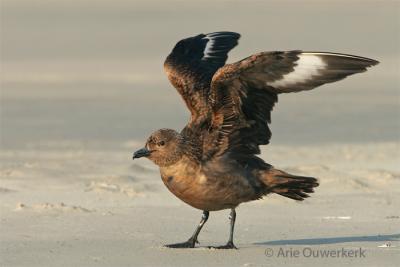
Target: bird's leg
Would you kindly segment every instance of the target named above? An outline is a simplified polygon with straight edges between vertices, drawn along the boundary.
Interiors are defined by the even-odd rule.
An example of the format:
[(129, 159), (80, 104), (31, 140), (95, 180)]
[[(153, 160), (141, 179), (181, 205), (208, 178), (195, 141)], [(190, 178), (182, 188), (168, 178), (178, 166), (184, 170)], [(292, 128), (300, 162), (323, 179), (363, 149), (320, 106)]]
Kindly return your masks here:
[(233, 240), (234, 227), (236, 218), (236, 212), (234, 208), (232, 208), (231, 211), (229, 218), (230, 220), (230, 232), (229, 239), (226, 245), (215, 247), (213, 248), (220, 249), (236, 249), (238, 248), (234, 245)]
[(203, 211), (202, 219), (201, 220), (195, 231), (191, 237), (186, 242), (180, 243), (164, 245), (167, 247), (172, 248), (193, 248), (195, 247), (195, 243), (199, 243), (198, 242), (197, 238), (203, 226), (206, 222), (208, 219), (209, 215), (209, 211)]

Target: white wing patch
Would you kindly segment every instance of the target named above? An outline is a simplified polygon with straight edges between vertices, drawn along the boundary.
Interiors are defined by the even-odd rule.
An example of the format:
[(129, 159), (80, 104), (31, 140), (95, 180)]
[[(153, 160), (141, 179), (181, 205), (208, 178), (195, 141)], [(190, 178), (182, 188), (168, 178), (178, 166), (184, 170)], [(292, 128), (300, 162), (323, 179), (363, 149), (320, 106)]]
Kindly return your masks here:
[(323, 70), (327, 65), (318, 54), (308, 53), (303, 53), (299, 55), (299, 59), (295, 62), (296, 66), (295, 66), (293, 71), (289, 73), (284, 75), (281, 79), (271, 82), (267, 82), (267, 85), (278, 88), (285, 87), (301, 83), (308, 81), (312, 79), (319, 74), (319, 70)]
[(208, 40), (208, 41), (205, 48), (203, 54), (204, 52), (204, 55), (202, 59), (204, 59), (212, 57), (210, 54), (212, 51), (213, 53), (213, 48), (215, 41), (215, 39), (211, 37), (207, 36), (203, 38)]
[(218, 33), (214, 33), (206, 35), (203, 39), (207, 39), (208, 41), (206, 44), (203, 54), (205, 55), (201, 58), (203, 59), (219, 57), (215, 55), (212, 55), (213, 53), (218, 52), (224, 51), (226, 49), (218, 49), (218, 47), (215, 47), (216, 40), (219, 38), (224, 37), (230, 37), (230, 35)]

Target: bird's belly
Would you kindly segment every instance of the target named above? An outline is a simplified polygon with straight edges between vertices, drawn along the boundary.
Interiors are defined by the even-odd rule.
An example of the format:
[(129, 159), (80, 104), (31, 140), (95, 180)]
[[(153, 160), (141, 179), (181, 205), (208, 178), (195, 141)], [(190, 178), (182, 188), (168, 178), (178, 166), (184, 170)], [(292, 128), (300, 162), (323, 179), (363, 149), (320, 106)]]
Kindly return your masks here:
[(225, 179), (220, 179), (211, 181), (201, 176), (186, 178), (188, 177), (171, 176), (173, 175), (167, 176), (162, 175), (162, 179), (167, 188), (176, 196), (183, 201), (195, 208), (203, 210), (213, 211), (237, 207), (241, 202), (250, 201), (249, 196), (254, 194), (248, 186), (237, 183), (227, 183)]

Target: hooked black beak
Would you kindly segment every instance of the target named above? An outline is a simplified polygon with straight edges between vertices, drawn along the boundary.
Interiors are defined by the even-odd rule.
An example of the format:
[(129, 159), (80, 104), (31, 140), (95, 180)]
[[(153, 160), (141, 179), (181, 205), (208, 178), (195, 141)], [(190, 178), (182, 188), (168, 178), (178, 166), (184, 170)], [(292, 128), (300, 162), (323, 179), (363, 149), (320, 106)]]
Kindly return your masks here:
[(133, 156), (133, 160), (137, 158), (146, 157), (150, 155), (151, 154), (151, 150), (150, 152), (147, 148), (143, 148), (141, 149), (140, 149), (135, 152), (134, 152)]

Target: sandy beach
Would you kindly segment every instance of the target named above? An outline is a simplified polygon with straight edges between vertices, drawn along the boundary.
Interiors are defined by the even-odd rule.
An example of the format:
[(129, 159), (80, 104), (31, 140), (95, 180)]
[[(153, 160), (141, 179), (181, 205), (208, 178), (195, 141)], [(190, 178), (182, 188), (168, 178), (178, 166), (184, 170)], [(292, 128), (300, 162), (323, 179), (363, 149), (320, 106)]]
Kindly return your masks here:
[[(264, 153), (270, 162), (279, 162), (283, 169), (291, 172), (320, 177), (321, 185), (312, 197), (300, 203), (277, 196), (270, 196), (260, 201), (241, 205), (237, 211), (236, 243), (239, 249), (234, 251), (209, 250), (207, 246), (224, 244), (228, 236), (228, 211), (213, 212), (200, 237), (199, 248), (184, 250), (165, 249), (162, 244), (183, 241), (190, 236), (202, 213), (186, 205), (169, 193), (162, 183), (156, 168), (146, 161), (130, 163), (130, 143), (119, 146), (117, 150), (100, 151), (88, 149), (80, 145), (67, 144), (62, 148), (53, 148), (39, 153), (35, 150), (17, 151), (4, 151), (0, 154), (2, 163), (1, 202), (1, 266), (188, 266), (205, 266), (274, 266), (282, 264), (295, 265), (311, 264), (317, 266), (327, 263), (331, 266), (353, 265), (358, 266), (395, 266), (400, 258), (400, 215), (398, 209), (400, 202), (400, 190), (399, 145), (394, 143), (351, 145), (300, 146), (294, 150), (289, 146), (272, 146)], [(302, 251), (306, 249), (327, 251), (332, 250), (365, 250), (365, 257), (341, 257), (325, 258), (303, 255), (298, 257), (266, 256), (267, 249), (277, 253), (280, 249)]]
[[(66, 1), (6, 0), (2, 2), (1, 14), (0, 177), (0, 266), (241, 266), (397, 266), (400, 261), (400, 69), (399, 2), (350, 1), (292, 2), (231, 1), (206, 3), (171, 1), (99, 1), (95, 7), (88, 1)], [(318, 177), (320, 185), (309, 199), (299, 202), (274, 195), (238, 207), (234, 241), (239, 250), (209, 250), (208, 246), (224, 244), (228, 238), (229, 211), (213, 212), (199, 237), (200, 244), (194, 249), (166, 249), (164, 244), (186, 241), (201, 218), (201, 211), (188, 206), (171, 194), (163, 185), (157, 167), (147, 160), (132, 161), (132, 152), (141, 147), (152, 130), (164, 127), (182, 129), (190, 116), (180, 97), (168, 82), (162, 70), (163, 60), (178, 39), (198, 33), (226, 29), (242, 33), (240, 44), (230, 55), (229, 63), (263, 50), (296, 49), (341, 52), (374, 58), (382, 63), (366, 72), (309, 92), (282, 95), (272, 114), (272, 142), (262, 148), (261, 158), (278, 168), (295, 174)]]

